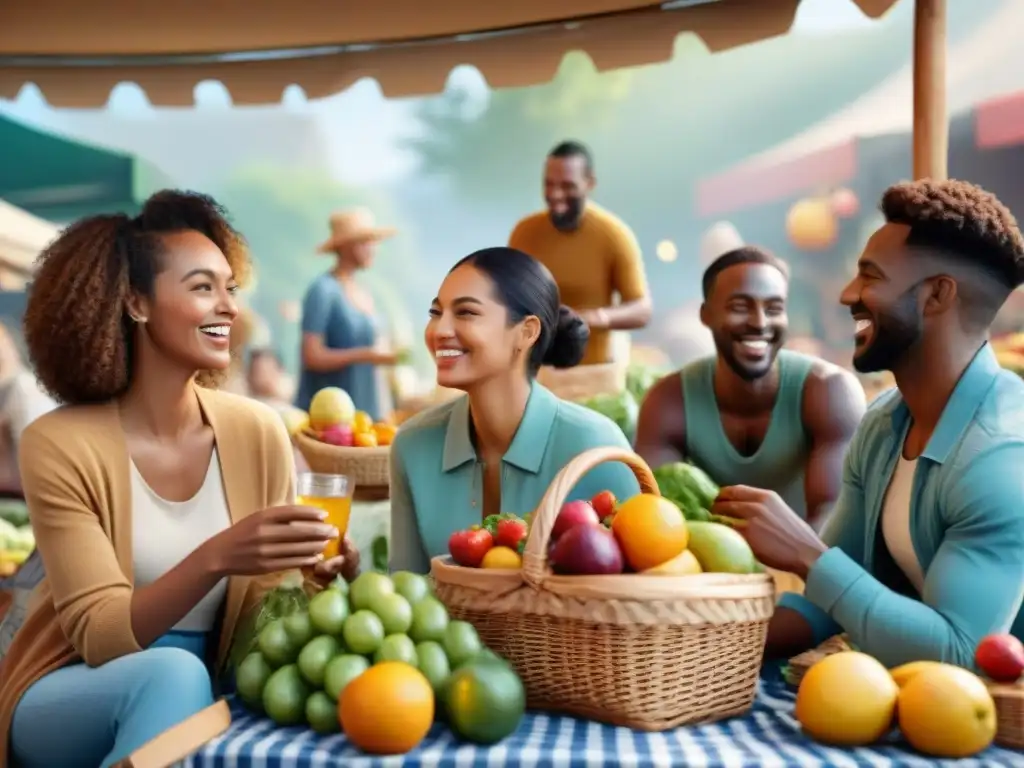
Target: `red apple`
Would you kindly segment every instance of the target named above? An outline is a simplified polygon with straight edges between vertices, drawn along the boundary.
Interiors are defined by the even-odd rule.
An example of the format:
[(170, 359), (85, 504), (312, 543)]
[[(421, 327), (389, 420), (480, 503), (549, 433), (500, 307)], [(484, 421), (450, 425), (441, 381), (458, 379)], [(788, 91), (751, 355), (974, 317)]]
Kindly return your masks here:
[(981, 641), (976, 650), (975, 661), (979, 669), (992, 680), (998, 682), (1016, 682), (1024, 673), (1024, 646), (1018, 638), (1008, 634), (989, 635)]
[(594, 496), (590, 503), (601, 519), (614, 515), (617, 503), (615, 495), (610, 490), (603, 490)]
[(556, 540), (569, 529), (581, 524), (594, 525), (600, 524), (600, 517), (588, 501), (577, 500), (564, 503), (553, 526), (551, 538)]
[(335, 446), (350, 447), (354, 446), (354, 436), (352, 428), (348, 425), (342, 424), (337, 424), (325, 428), (320, 434), (321, 441)]
[(572, 527), (556, 543), (550, 555), (553, 570), (560, 574), (589, 575), (609, 575), (622, 573), (624, 564), (623, 554), (613, 534), (602, 526), (593, 524), (583, 524)]

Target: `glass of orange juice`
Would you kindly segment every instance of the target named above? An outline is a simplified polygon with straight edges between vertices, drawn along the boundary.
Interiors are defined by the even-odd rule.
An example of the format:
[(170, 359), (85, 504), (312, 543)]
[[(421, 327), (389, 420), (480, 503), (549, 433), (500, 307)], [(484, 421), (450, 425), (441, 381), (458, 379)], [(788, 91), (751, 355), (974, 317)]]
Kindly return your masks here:
[(337, 528), (340, 537), (330, 541), (323, 553), (325, 559), (336, 557), (339, 553), (339, 541), (347, 532), (351, 511), (354, 483), (346, 475), (313, 473), (308, 472), (299, 474), (297, 482), (297, 504), (304, 506), (315, 507), (324, 510), (327, 514), (325, 522)]

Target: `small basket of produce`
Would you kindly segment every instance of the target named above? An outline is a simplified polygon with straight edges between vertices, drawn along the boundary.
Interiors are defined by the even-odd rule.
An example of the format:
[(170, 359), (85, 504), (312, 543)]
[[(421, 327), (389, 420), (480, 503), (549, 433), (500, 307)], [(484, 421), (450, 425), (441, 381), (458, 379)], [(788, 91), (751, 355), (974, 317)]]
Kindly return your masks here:
[[(798, 689), (796, 715), (806, 733), (820, 741), (835, 743), (838, 738), (847, 746), (867, 746), (888, 734), (894, 717), (904, 738), (918, 751), (937, 758), (967, 758), (983, 750), (993, 743), (1005, 748), (1024, 749), (1024, 646), (1016, 637), (1007, 634), (986, 636), (976, 648), (975, 663), (983, 678), (954, 665), (927, 660), (909, 662), (888, 670), (873, 658), (856, 650), (845, 635), (832, 637), (817, 647), (792, 658), (782, 674), (788, 683)], [(877, 724), (873, 729), (862, 715), (873, 710)], [(866, 730), (843, 730), (857, 720)], [(839, 687), (849, 695), (838, 698), (830, 694)]]
[(375, 422), (366, 414), (356, 410), (350, 397), (340, 388), (330, 387), (318, 391), (311, 401), (308, 424), (294, 432), (293, 439), (312, 472), (345, 475), (354, 483), (356, 499), (387, 498), (390, 473), (390, 448), (396, 429), (392, 424)]
[(27, 508), (24, 502), (19, 500), (0, 500), (0, 578), (11, 577), (27, 559), (35, 549), (34, 534), (28, 520)]
[[(649, 467), (633, 452), (601, 447), (576, 456), (555, 478), (529, 523), (501, 514), (492, 531), (486, 528), (453, 534), (450, 557), (436, 557), (431, 564), (435, 591), (453, 616), (472, 623), (486, 644), (511, 661), (526, 685), (528, 706), (650, 731), (661, 731), (689, 723), (712, 721), (744, 713), (754, 700), (768, 623), (774, 610), (774, 587), (737, 530), (712, 521), (687, 521), (676, 505), (661, 497)], [(602, 492), (591, 502), (565, 500), (586, 472), (609, 460), (623, 462), (634, 471), (643, 492), (618, 504), (609, 492)]]
[(614, 394), (626, 390), (626, 365), (613, 362), (600, 364), (582, 365), (569, 368), (557, 368), (545, 366), (538, 371), (537, 381), (559, 397), (566, 400), (575, 401), (593, 397), (602, 394)]

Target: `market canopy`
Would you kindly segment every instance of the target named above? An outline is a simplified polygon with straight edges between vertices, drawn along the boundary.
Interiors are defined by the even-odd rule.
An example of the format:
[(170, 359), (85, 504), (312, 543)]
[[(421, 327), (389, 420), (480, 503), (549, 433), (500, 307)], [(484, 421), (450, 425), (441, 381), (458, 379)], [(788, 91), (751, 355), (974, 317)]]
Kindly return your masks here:
[[(222, 81), (236, 104), (279, 102), (286, 87), (299, 84), (310, 99), (336, 94), (364, 77), (375, 78), (386, 96), (422, 95), (443, 90), (451, 69), (464, 64), (474, 65), (493, 87), (525, 86), (552, 79), (567, 51), (584, 50), (600, 71), (669, 60), (678, 33), (695, 32), (712, 52), (787, 33), (793, 23), (800, 0), (676, 0), (664, 3), (639, 0), (521, 0), (517, 3), (448, 0), (427, 3), (420, 0), (224, 0), (206, 3), (177, 3), (160, 0), (35, 0), (3, 3), (0, 9), (0, 98), (15, 98), (25, 83), (34, 83), (53, 106), (93, 107), (105, 104), (114, 85), (135, 81), (155, 105), (192, 105), (195, 85), (204, 80)], [(883, 15), (897, 0), (850, 0), (872, 19)]]
[(38, 255), (58, 234), (58, 226), (30, 214), (0, 199), (0, 269), (5, 268), (26, 275), (30, 273), (33, 263)]
[[(909, 64), (864, 96), (793, 138), (698, 183), (696, 198), (699, 217), (717, 216), (851, 182), (859, 172), (861, 141), (874, 137), (895, 134), (909, 134), (913, 126), (913, 68)], [(992, 98), (1024, 87), (1024, 49), (1021, 45), (1019, 31), (1024, 22), (1024, 3), (1007, 1), (966, 38), (950, 46), (946, 76), (948, 108), (953, 115), (975, 109), (979, 147), (1009, 143), (1011, 136), (1022, 137), (1024, 123), (1016, 120), (1024, 114), (1024, 98)]]
[(133, 214), (141, 200), (157, 189), (168, 186), (166, 177), (152, 166), (130, 155), (89, 145), (33, 128), (0, 115), (0, 146), (3, 156), (0, 166), (0, 196), (10, 203), (41, 217), (57, 222), (68, 221), (101, 211), (117, 210)]

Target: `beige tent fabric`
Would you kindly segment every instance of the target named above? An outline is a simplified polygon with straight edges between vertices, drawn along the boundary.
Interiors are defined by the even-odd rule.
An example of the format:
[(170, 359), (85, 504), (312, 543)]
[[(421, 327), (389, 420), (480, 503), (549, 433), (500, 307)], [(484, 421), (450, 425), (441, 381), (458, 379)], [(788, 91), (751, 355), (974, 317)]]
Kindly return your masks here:
[[(287, 4), (274, 0), (237, 0), (200, 4), (167, 3), (156, 0), (35, 0), (31, 3), (4, 3), (0, 11), (0, 97), (13, 98), (24, 84), (33, 81), (55, 106), (92, 107), (104, 104), (116, 83), (128, 81), (139, 83), (153, 104), (183, 106), (193, 104), (193, 88), (204, 79), (220, 80), (238, 104), (277, 102), (288, 85), (299, 84), (311, 99), (338, 93), (364, 77), (376, 78), (386, 96), (419, 95), (443, 90), (450, 70), (463, 63), (477, 66), (492, 87), (524, 86), (551, 79), (568, 50), (585, 50), (600, 70), (665, 61), (671, 56), (675, 38), (682, 32), (695, 32), (713, 52), (788, 32), (800, 0), (711, 0), (670, 3), (667, 10), (648, 0), (521, 0), (515, 4), (457, 0), (429, 4), (416, 0), (295, 0)], [(851, 0), (872, 18), (887, 11), (897, 0)], [(254, 51), (274, 52), (273, 56), (253, 59)], [(245, 54), (227, 62), (222, 53)]]
[(33, 263), (38, 255), (57, 235), (59, 230), (56, 225), (32, 215), (0, 199), (0, 275), (5, 275), (4, 287), (8, 287), (12, 273), (24, 276), (30, 274)]

